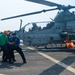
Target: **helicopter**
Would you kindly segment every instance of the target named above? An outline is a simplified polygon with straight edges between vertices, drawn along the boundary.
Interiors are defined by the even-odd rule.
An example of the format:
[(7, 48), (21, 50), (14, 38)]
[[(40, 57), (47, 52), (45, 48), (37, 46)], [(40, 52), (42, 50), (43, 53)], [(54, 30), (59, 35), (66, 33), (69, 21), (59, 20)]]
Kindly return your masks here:
[[(55, 18), (53, 19), (51, 20), (53, 21), (41, 22), (35, 22), (29, 23), (22, 27), (22, 21), (21, 19), (20, 25), (20, 29), (17, 31), (16, 32), (19, 37), (23, 40), (23, 44), (27, 46), (47, 46), (48, 44), (59, 43), (64, 43), (64, 40), (70, 38), (68, 39), (75, 40), (74, 36), (75, 38), (75, 14), (74, 10), (73, 12), (68, 11), (71, 9), (75, 8), (75, 6), (68, 5), (68, 6), (63, 5), (48, 1), (42, 0), (38, 1), (40, 0), (26, 0), (28, 1), (37, 3), (42, 4), (53, 7), (57, 7), (55, 8), (50, 9), (39, 11), (33, 12), (25, 14), (14, 16), (1, 19), (2, 21), (5, 20), (11, 19), (13, 18), (17, 18), (19, 17), (32, 15), (37, 14), (44, 12), (52, 11), (55, 10), (59, 10)], [(40, 24), (41, 25), (45, 24), (46, 26), (47, 27), (43, 27), (43, 28), (36, 26)], [(26, 31), (26, 27), (32, 25), (31, 28), (30, 27), (28, 31)]]

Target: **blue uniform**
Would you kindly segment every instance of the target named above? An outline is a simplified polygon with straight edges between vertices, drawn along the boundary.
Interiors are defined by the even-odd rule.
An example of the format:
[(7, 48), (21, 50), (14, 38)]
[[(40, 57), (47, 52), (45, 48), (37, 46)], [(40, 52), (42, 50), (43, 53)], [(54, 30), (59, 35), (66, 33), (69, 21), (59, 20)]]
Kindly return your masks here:
[(20, 55), (21, 56), (24, 63), (26, 63), (26, 59), (22, 51), (22, 50), (19, 45), (20, 45), (20, 39), (19, 38), (15, 36), (16, 37), (13, 37), (9, 38), (9, 42), (13, 44), (10, 44), (10, 45), (12, 49), (17, 51)]
[(17, 37), (10, 37), (9, 40), (9, 42), (12, 42), (10, 43), (14, 42), (14, 44), (12, 45), (19, 46), (20, 44), (20, 39)]

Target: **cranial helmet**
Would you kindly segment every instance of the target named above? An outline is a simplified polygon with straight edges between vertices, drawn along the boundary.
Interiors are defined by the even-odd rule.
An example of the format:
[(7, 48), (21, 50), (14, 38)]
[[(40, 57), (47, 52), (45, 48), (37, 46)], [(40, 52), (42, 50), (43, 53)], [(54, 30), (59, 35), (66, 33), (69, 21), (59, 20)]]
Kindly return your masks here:
[(16, 35), (16, 32), (13, 32), (12, 35)]
[(9, 34), (9, 31), (7, 30), (4, 31), (5, 34)]

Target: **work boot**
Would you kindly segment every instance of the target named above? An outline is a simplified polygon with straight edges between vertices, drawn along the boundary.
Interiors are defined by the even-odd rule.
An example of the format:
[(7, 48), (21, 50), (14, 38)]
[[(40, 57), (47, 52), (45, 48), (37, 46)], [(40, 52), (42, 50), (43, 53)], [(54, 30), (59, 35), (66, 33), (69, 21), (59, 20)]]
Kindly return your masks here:
[(14, 63), (9, 59), (8, 63), (9, 62), (10, 64)]
[(16, 62), (15, 58), (13, 61), (14, 62)]
[(25, 61), (23, 61), (23, 63), (28, 63)]
[(7, 62), (7, 60), (3, 60), (0, 62)]

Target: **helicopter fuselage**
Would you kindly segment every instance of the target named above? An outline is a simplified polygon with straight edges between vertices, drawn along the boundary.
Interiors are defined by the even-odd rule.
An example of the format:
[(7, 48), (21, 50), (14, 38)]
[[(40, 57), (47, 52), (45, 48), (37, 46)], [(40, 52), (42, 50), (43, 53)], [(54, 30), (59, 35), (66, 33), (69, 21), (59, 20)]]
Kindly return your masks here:
[[(36, 46), (47, 45), (53, 43), (60, 43), (64, 42), (65, 38), (67, 35), (67, 34), (71, 34), (71, 33), (75, 32), (75, 17), (74, 13), (72, 13), (68, 11), (61, 11), (63, 12), (59, 12), (55, 18), (53, 22), (49, 22), (45, 24), (47, 24), (46, 27), (41, 28), (43, 29), (39, 29), (39, 27), (37, 26), (32, 25), (34, 26), (28, 31), (27, 32), (23, 30), (20, 30), (20, 34), (19, 35), (20, 37), (23, 41), (24, 45), (31, 46)], [(42, 23), (41, 26), (43, 25)], [(37, 24), (36, 22), (35, 24)]]

